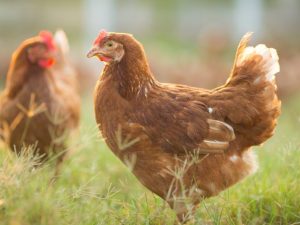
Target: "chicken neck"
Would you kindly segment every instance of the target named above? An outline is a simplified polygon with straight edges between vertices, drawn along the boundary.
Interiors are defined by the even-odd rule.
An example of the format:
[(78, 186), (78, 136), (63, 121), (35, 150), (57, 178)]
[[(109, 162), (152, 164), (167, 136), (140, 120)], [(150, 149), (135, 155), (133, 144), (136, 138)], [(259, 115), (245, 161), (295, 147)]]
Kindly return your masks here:
[(152, 74), (146, 59), (145, 55), (140, 53), (138, 54), (134, 52), (132, 53), (130, 52), (124, 56), (124, 57), (120, 62), (116, 62), (112, 63), (106, 65), (103, 72), (103, 77), (112, 76), (112, 78), (117, 85), (120, 95), (124, 98), (129, 100), (135, 98), (143, 98), (148, 96), (149, 90), (158, 85), (158, 83)]

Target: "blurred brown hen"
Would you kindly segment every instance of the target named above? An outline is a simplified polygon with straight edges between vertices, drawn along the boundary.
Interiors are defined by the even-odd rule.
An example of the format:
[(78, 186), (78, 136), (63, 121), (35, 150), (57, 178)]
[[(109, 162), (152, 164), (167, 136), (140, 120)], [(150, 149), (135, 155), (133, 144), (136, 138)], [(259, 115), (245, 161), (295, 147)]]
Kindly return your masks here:
[(65, 35), (60, 30), (53, 39), (51, 32), (43, 31), (37, 36), (24, 41), (13, 54), (10, 65), (7, 77), (6, 85), (0, 99), (0, 121), (1, 129), (0, 134), (4, 140), (14, 152), (21, 153), (26, 147), (31, 146), (42, 159), (47, 159), (49, 155), (53, 153), (58, 154), (58, 162), (62, 161), (65, 154), (65, 143), (67, 135), (70, 131), (78, 126), (80, 110), (80, 100), (77, 91), (76, 77), (71, 65), (67, 61), (67, 54), (63, 49), (67, 43), (63, 43), (61, 38)]
[(92, 50), (88, 53), (88, 57), (96, 56), (106, 64), (95, 90), (94, 98), (96, 119), (100, 127), (102, 134), (111, 150), (125, 163), (132, 168), (133, 172), (143, 185), (167, 201), (176, 213), (179, 221), (185, 222), (192, 216), (198, 203), (204, 198), (212, 196), (229, 187), (255, 171), (257, 167), (256, 158), (250, 146), (260, 145), (273, 135), (277, 119), (280, 113), (280, 102), (276, 96), (275, 74), (279, 72), (278, 56), (275, 49), (268, 48), (264, 45), (259, 45), (255, 47), (246, 47), (251, 35), (247, 33), (240, 42), (231, 74), (225, 85), (212, 90), (208, 90), (182, 85), (161, 83), (156, 80), (150, 70), (142, 45), (131, 34), (109, 33), (102, 31), (94, 43)]

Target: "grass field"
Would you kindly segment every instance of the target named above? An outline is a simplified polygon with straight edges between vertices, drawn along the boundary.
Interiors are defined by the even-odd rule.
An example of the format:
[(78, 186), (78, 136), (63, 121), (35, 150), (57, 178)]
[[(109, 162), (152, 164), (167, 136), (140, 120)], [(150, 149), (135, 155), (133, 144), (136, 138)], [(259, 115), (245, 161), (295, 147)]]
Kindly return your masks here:
[[(91, 101), (85, 101), (83, 107), (81, 130), (79, 137), (72, 139), (72, 153), (64, 165), (61, 176), (55, 185), (49, 185), (49, 180), (53, 173), (53, 162), (36, 169), (32, 169), (34, 161), (24, 156), (18, 158), (3, 147), (0, 152), (0, 225), (77, 225), (156, 224), (166, 225), (174, 223), (175, 217), (173, 213), (162, 200), (145, 189), (128, 170), (109, 150), (100, 138), (94, 120)], [(244, 181), (225, 191), (219, 196), (206, 200), (201, 204), (196, 213), (196, 224), (300, 224), (300, 103), (300, 98), (296, 97), (283, 102), (283, 110), (275, 136), (262, 147), (256, 147), (260, 164), (260, 168), (258, 172)]]

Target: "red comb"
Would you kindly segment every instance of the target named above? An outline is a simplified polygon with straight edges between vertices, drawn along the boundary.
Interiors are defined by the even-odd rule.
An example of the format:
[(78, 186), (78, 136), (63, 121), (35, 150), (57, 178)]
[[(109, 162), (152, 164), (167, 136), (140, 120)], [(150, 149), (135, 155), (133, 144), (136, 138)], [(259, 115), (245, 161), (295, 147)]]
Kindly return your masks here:
[(102, 40), (104, 38), (108, 35), (108, 32), (105, 30), (101, 30), (98, 36), (94, 42), (94, 45), (99, 44)]
[(42, 39), (43, 41), (47, 46), (49, 50), (55, 50), (55, 46), (53, 36), (51, 32), (47, 31), (41, 31), (39, 34), (39, 35)]

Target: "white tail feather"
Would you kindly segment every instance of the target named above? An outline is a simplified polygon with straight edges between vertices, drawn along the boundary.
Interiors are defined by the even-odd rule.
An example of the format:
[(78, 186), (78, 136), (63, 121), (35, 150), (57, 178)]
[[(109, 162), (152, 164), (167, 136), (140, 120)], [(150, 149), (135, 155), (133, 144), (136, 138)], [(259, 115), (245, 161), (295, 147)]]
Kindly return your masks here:
[[(244, 50), (239, 56), (237, 60), (237, 66), (241, 65), (247, 60), (255, 55), (259, 55), (262, 56), (263, 60), (263, 65), (262, 65), (265, 70), (265, 76), (267, 80), (271, 82), (275, 79), (275, 75), (280, 71), (280, 66), (278, 61), (279, 59), (277, 52), (274, 48), (267, 48), (265, 44), (260, 44), (255, 47), (250, 46), (245, 48)], [(259, 78), (255, 80), (255, 83), (258, 83), (261, 79)]]
[(64, 31), (62, 30), (57, 30), (54, 36), (54, 39), (56, 43), (60, 48), (63, 53), (66, 54), (69, 52), (69, 43), (66, 35)]

